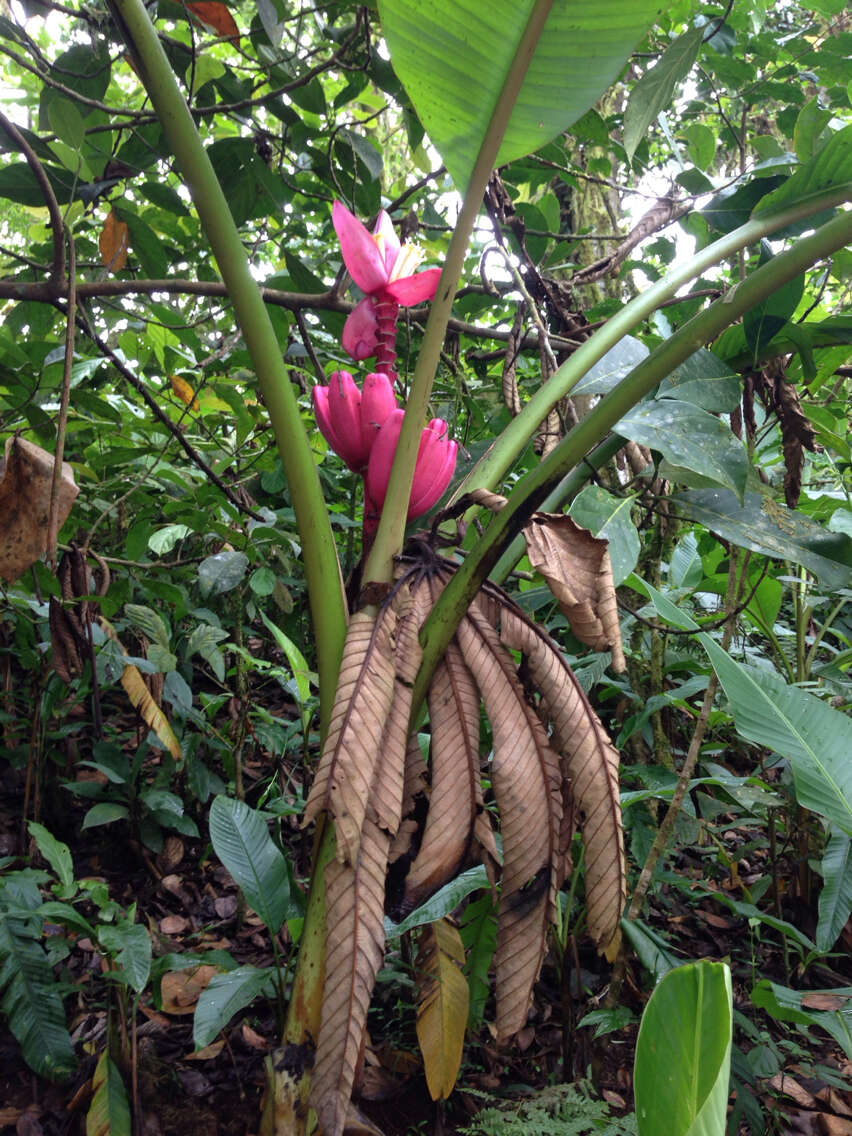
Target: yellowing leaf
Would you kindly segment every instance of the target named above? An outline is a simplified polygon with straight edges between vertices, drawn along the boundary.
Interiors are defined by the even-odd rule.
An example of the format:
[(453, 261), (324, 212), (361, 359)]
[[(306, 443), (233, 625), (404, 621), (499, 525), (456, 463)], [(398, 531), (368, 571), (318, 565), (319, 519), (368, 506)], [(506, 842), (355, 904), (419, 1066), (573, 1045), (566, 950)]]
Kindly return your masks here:
[(119, 219), (113, 209), (108, 215), (99, 239), (99, 246), (103, 263), (110, 272), (119, 272), (126, 266), (129, 248), (129, 229), (127, 224)]
[(169, 376), (171, 386), (174, 393), (180, 400), (194, 411), (198, 411), (200, 407), (193, 388), (190, 383), (179, 375), (174, 374)]
[(418, 960), (418, 985), (419, 993), (416, 1028), (430, 1094), (434, 1100), (448, 1098), (454, 1087), (462, 1059), (463, 1045), (469, 1010), (469, 987), (462, 969), (466, 960), (461, 935), (449, 920), (442, 919), (424, 928), (421, 936)]
[[(182, 761), (183, 757), (180, 743), (173, 732), (166, 716), (146, 686), (141, 673), (134, 664), (126, 664), (121, 679), (121, 683), (134, 707), (149, 727), (178, 762)], [(115, 630), (107, 620), (101, 617), (100, 622), (106, 633), (119, 644), (125, 656), (127, 652), (121, 643)]]
[(105, 1049), (98, 1061), (92, 1081), (93, 1097), (86, 1120), (86, 1136), (131, 1136), (131, 1125), (130, 1110), (126, 1090), (117, 1067)]
[(187, 7), (201, 23), (219, 33), (220, 38), (232, 38), (239, 42), (240, 34), (239, 29), (226, 5), (215, 0), (190, 0)]

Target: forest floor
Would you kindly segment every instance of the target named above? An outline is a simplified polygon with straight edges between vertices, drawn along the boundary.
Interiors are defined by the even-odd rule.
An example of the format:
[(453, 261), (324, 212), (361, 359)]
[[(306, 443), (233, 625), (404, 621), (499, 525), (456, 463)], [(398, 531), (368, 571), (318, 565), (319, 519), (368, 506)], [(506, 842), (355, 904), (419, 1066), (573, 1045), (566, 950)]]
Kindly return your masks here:
[[(66, 986), (66, 1017), (80, 1062), (76, 1076), (62, 1084), (41, 1080), (26, 1067), (16, 1039), (0, 1024), (0, 1132), (28, 1136), (67, 1136), (85, 1132), (94, 1068), (109, 1031), (126, 1047), (125, 1082), (137, 1106), (135, 1136), (248, 1136), (259, 1131), (267, 1056), (275, 1049), (280, 1028), (272, 1002), (257, 1000), (234, 1016), (219, 1038), (199, 1053), (194, 1052), (192, 1015), (200, 992), (215, 967), (160, 973), (155, 960), (177, 953), (227, 950), (240, 965), (269, 966), (274, 962), (269, 936), (257, 915), (245, 910), (233, 880), (216, 859), (206, 838), (206, 809), (196, 809), (201, 841), (170, 835), (158, 856), (141, 847), (122, 824), (80, 830), (86, 802), (46, 785), (41, 801), (42, 821), (71, 848), (76, 877), (105, 880), (111, 897), (125, 908), (137, 904), (136, 921), (148, 928), (153, 942), (154, 970), (133, 1017), (132, 998), (118, 999), (104, 978), (102, 955), (86, 936), (69, 936), (70, 949), (57, 972)], [(560, 958), (548, 953), (527, 1025), (510, 1050), (497, 1050), (486, 1025), (467, 1045), (457, 1087), (450, 1100), (437, 1106), (429, 1098), (418, 1053), (409, 959), (398, 951), (386, 957), (386, 981), (379, 980), (369, 1023), (371, 1046), (361, 1088), (360, 1108), (386, 1136), (461, 1133), (481, 1108), (509, 1100), (517, 1110), (563, 1082), (581, 1082), (583, 1094), (607, 1103), (611, 1121), (581, 1131), (629, 1132), (632, 1106), (632, 1068), (638, 1021), (653, 982), (631, 951), (620, 999), (625, 1025), (596, 1040), (593, 1027), (575, 1028), (585, 1014), (603, 1005), (611, 969), (582, 939)], [(803, 989), (848, 988), (852, 1003), (852, 926), (848, 926), (833, 955), (800, 972), (781, 936), (753, 926), (713, 896), (742, 895), (742, 888), (768, 871), (765, 835), (721, 816), (718, 856), (699, 844), (681, 843), (666, 865), (645, 923), (665, 939), (671, 952), (683, 959), (723, 959), (731, 965), (736, 1012), (734, 1071), (751, 1071), (750, 1083), (739, 1088), (751, 1097), (738, 1131), (852, 1136), (852, 1064), (828, 1033), (770, 1019), (752, 1006), (749, 993), (758, 977)], [(0, 857), (34, 853), (34, 845), (22, 841), (25, 769), (0, 768)], [(283, 838), (302, 879), (309, 869), (310, 839), (293, 818), (283, 821)], [(790, 888), (780, 907), (783, 918), (812, 935), (817, 913)], [(247, 799), (268, 773), (268, 762), (260, 751), (245, 764)], [(793, 856), (783, 866), (795, 878)], [(289, 953), (285, 924), (280, 946)], [(569, 1131), (554, 1120), (552, 1132)]]

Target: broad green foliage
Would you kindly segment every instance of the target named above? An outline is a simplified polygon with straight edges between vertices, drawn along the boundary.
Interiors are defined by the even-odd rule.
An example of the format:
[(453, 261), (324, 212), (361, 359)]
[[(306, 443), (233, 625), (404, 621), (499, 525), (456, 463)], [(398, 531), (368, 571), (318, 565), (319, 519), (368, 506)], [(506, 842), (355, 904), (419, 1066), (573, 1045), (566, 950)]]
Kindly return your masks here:
[(732, 995), (730, 971), (726, 963), (697, 962), (675, 968), (661, 979), (644, 1011), (637, 1044), (634, 1075), (638, 1129), (640, 1136), (722, 1136), (725, 1130), (732, 1029)]
[[(379, 8), (394, 67), (408, 93), (422, 123), (460, 190), (466, 189), (476, 157), (477, 145), (489, 122), (535, 3), (531, 0), (518, 3), (505, 0), (485, 7), (470, 0), (465, 3), (437, 0), (424, 22), (422, 7), (413, 0), (382, 0)], [(625, 4), (612, 0), (590, 3), (573, 0), (555, 0), (517, 101), (497, 159), (501, 166), (543, 146), (587, 111), (618, 75), (625, 59), (656, 15), (656, 7), (646, 0)]]

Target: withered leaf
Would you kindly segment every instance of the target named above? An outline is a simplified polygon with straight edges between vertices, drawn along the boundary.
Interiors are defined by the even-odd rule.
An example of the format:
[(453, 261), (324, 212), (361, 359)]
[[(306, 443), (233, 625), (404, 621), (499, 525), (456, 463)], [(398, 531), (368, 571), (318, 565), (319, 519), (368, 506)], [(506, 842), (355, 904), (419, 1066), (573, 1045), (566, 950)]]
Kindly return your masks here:
[(480, 701), (477, 687), (463, 660), (457, 645), (453, 641), (435, 672), (428, 694), (432, 741), (431, 746), (431, 774), (432, 788), (422, 844), (406, 879), (405, 908), (409, 910), (421, 903), (457, 873), (467, 856), (477, 812), (480, 779), (479, 766)]
[(492, 728), (494, 747), (492, 779), (501, 818), (503, 841), (503, 876), (498, 921), (498, 943), (495, 958), (497, 993), (497, 1040), (505, 1041), (524, 1026), (535, 982), (543, 960), (547, 930), (554, 908), (558, 835), (561, 812), (559, 761), (550, 747), (543, 726), (526, 699), (512, 659), (492, 626), (483, 618), (474, 604), (459, 626), (457, 636), (464, 659), (479, 687)]
[(578, 639), (597, 650), (611, 649), (613, 670), (621, 672), (625, 665), (612, 571), (607, 541), (596, 537), (580, 526), (569, 515), (535, 513), (524, 530), (529, 558), (532, 564), (545, 578)]
[(380, 750), (378, 742), (382, 737), (396, 689), (395, 679), (394, 636), (398, 616), (395, 608), (385, 605), (377, 618), (365, 611), (356, 612), (350, 620), (329, 729), (319, 766), (306, 806), (303, 826), (315, 819), (324, 808), (334, 817), (337, 838), (337, 855), (340, 862), (354, 863), (357, 857), (361, 831)]
[(108, 271), (116, 273), (121, 271), (127, 264), (129, 245), (129, 228), (127, 223), (119, 219), (115, 211), (111, 208), (99, 237), (99, 246), (102, 262)]
[(433, 1100), (447, 1099), (454, 1088), (461, 1062), (470, 1001), (468, 982), (463, 972), (465, 953), (460, 934), (454, 925), (446, 918), (424, 927), (420, 937), (416, 967), (418, 994), (416, 1029), (430, 1095)]
[(618, 776), (619, 756), (592, 708), (585, 693), (558, 648), (543, 631), (528, 622), (523, 614), (508, 607), (502, 612), (501, 637), (508, 647), (524, 653), (532, 681), (541, 694), (543, 710), (551, 723), (562, 761), (563, 776), (570, 781), (572, 793), (580, 814), (579, 820), (584, 842), (589, 932), (601, 951), (605, 949), (618, 929), (626, 887), (626, 875)]
[[(12, 436), (5, 441), (5, 466), (0, 484), (0, 577), (12, 584), (46, 552), (54, 463), (53, 455), (23, 438)], [(79, 491), (75, 483), (71, 466), (63, 461), (57, 504), (57, 532), (65, 522)]]
[(322, 1017), (311, 1087), (311, 1100), (324, 1136), (341, 1136), (344, 1130), (372, 992), (384, 951), (384, 907), (385, 877), (390, 838), (369, 812), (364, 820), (357, 857), (352, 864), (332, 860), (326, 869), (327, 909), (326, 979), (323, 996)]

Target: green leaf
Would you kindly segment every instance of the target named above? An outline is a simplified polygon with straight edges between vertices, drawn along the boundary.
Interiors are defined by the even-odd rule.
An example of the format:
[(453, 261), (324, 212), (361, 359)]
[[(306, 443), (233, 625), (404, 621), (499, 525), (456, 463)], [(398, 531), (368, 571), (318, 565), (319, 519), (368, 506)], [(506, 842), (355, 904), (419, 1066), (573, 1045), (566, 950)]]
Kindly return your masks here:
[[(534, 0), (497, 0), (485, 6), (475, 0), (434, 0), (427, 8), (417, 0), (378, 0), (382, 29), (390, 50), (392, 63), (433, 143), (443, 159), (460, 192), (466, 188), (485, 133), (534, 6)], [(522, 87), (495, 165), (503, 165), (544, 145), (582, 116), (609, 86), (655, 18), (659, 6), (646, 0), (626, 4), (619, 0), (556, 0)]]
[(228, 633), (222, 629), (208, 624), (200, 624), (192, 631), (186, 646), (186, 658), (191, 658), (193, 654), (198, 653), (209, 665), (220, 681), (224, 681), (225, 663), (222, 650), (218, 647), (218, 643), (228, 638)]
[(831, 532), (798, 511), (788, 509), (769, 496), (749, 492), (741, 505), (729, 490), (702, 489), (676, 493), (673, 498), (680, 515), (702, 524), (717, 535), (740, 546), (768, 556), (801, 564), (818, 577), (821, 583), (832, 590), (848, 586), (852, 577), (852, 539), (844, 534)]
[(816, 945), (822, 951), (830, 951), (834, 945), (852, 913), (852, 841), (847, 833), (832, 831), (823, 858), (821, 868), (823, 879), (823, 886), (819, 899), (819, 917), (816, 935)]
[(704, 123), (694, 122), (686, 126), (682, 133), (686, 139), (688, 153), (695, 166), (702, 170), (707, 170), (711, 165), (716, 152), (717, 140), (715, 133)]
[[(852, 987), (844, 987), (828, 990), (799, 992), (772, 982), (762, 978), (751, 992), (754, 1005), (766, 1010), (779, 1021), (791, 1021), (801, 1025), (816, 1026), (828, 1031), (848, 1057), (852, 1061), (852, 1027), (850, 1023), (850, 1008), (852, 1004)], [(803, 1005), (806, 998), (812, 1003), (828, 999), (843, 1008), (831, 1010), (817, 1010)]]
[(485, 869), (481, 864), (467, 870), (444, 886), (433, 896), (399, 923), (395, 923), (386, 916), (385, 929), (387, 939), (397, 938), (405, 932), (443, 918), (455, 910), (464, 898), (472, 892), (490, 886)]
[(793, 137), (795, 151), (801, 161), (806, 161), (813, 157), (821, 133), (832, 117), (832, 111), (821, 107), (818, 96), (814, 96), (801, 109), (796, 121)]
[(852, 124), (835, 133), (823, 148), (805, 164), (800, 167), (776, 189), (758, 202), (752, 212), (756, 216), (781, 210), (794, 203), (805, 202), (832, 187), (852, 183)]
[(147, 984), (151, 969), (152, 949), (151, 940), (146, 927), (125, 921), (115, 926), (101, 926), (98, 931), (98, 941), (113, 956), (123, 972), (128, 983), (137, 993), (141, 993)]
[(51, 1080), (67, 1079), (74, 1071), (77, 1063), (72, 1041), (66, 1025), (63, 1003), (46, 954), (40, 943), (33, 938), (31, 924), (5, 914), (0, 906), (0, 1006), (11, 1030), (20, 1045), (25, 1062), (39, 1075)]
[(607, 394), (628, 374), (650, 354), (649, 349), (638, 339), (629, 335), (624, 336), (591, 367), (573, 389), (572, 394)]
[(123, 805), (111, 802), (103, 802), (92, 807), (86, 814), (81, 827), (85, 829), (110, 823), (120, 819), (126, 819), (129, 815), (129, 810)]
[(686, 77), (696, 61), (705, 29), (696, 25), (672, 42), (652, 69), (644, 74), (631, 90), (624, 119), (624, 146), (627, 153), (628, 161), (632, 162), (635, 151), (648, 129), (662, 111), (670, 107), (676, 86)]
[(459, 929), (466, 952), (465, 973), (468, 979), (470, 1001), (468, 1027), (475, 1034), (481, 1026), (487, 1000), (490, 993), (490, 972), (496, 947), (497, 935), (497, 910), (492, 895), (486, 894), (467, 905), (460, 919)]
[(642, 964), (650, 974), (659, 979), (672, 970), (681, 965), (677, 957), (671, 953), (670, 944), (659, 934), (639, 920), (630, 920), (623, 918), (621, 922), (622, 929), (627, 939), (631, 942)]
[(260, 969), (250, 965), (246, 965), (225, 973), (215, 975), (200, 996), (195, 1012), (193, 1026), (193, 1036), (196, 1049), (202, 1049), (213, 1041), (234, 1015), (261, 995), (271, 999), (275, 995), (274, 975), (271, 968)]
[(639, 1136), (724, 1136), (728, 1097), (733, 1015), (730, 971), (727, 964), (703, 961), (682, 966), (669, 972), (656, 987), (644, 1011), (638, 1035), (634, 1069), (634, 1085)]
[(124, 610), (134, 625), (142, 631), (144, 635), (165, 649), (169, 648), (170, 638), (169, 632), (162, 618), (151, 608), (143, 605), (131, 604), (126, 604)]
[(105, 1049), (98, 1062), (94, 1074), (92, 1084), (93, 1094), (86, 1120), (86, 1136), (133, 1136), (129, 1103), (125, 1087), (117, 1067)]
[(209, 817), (210, 836), (217, 855), (244, 893), (249, 904), (256, 911), (272, 934), (277, 933), (285, 919), (298, 912), (294, 910), (290, 898), (290, 878), (285, 857), (271, 839), (265, 822), (258, 813), (243, 802), (223, 796), (214, 798)]
[[(746, 313), (743, 319), (743, 327), (748, 345), (753, 353), (753, 363), (756, 365), (764, 349), (785, 326), (795, 311), (804, 292), (805, 277), (803, 275), (793, 279)], [(760, 262), (761, 267), (774, 259), (769, 242), (763, 241)]]
[(215, 596), (232, 590), (239, 585), (246, 573), (249, 563), (248, 557), (244, 553), (233, 550), (227, 550), (205, 558), (199, 565), (198, 576), (202, 594), (206, 596)]
[(68, 846), (54, 837), (44, 826), (34, 821), (29, 821), (28, 826), (29, 833), (35, 840), (41, 854), (48, 862), (60, 881), (62, 896), (69, 897), (74, 894), (76, 890), (72, 857)]
[(848, 835), (852, 835), (852, 764), (849, 760), (849, 719), (807, 692), (787, 684), (773, 673), (737, 662), (705, 633), (697, 636), (707, 652), (732, 707), (737, 732), (746, 740), (789, 759), (792, 766), (797, 800), (800, 805), (825, 817)]
[(696, 406), (668, 398), (639, 403), (616, 426), (617, 432), (634, 441), (662, 453), (670, 463), (696, 472), (732, 489), (742, 498), (745, 490), (748, 473), (748, 459), (743, 445), (720, 419)]
[(637, 563), (640, 549), (639, 535), (630, 515), (636, 497), (630, 494), (618, 498), (597, 485), (589, 485), (573, 501), (569, 511), (574, 520), (597, 536), (608, 540), (614, 580), (617, 585), (623, 582)]
[(278, 646), (285, 654), (292, 670), (298, 691), (304, 730), (309, 726), (311, 712), (307, 705), (310, 699), (310, 685), (312, 673), (303, 654), (292, 640), (266, 616), (264, 612), (260, 611), (261, 618), (268, 629), (273, 635)]
[(739, 407), (742, 396), (742, 382), (739, 376), (712, 351), (701, 348), (662, 381), (658, 390), (657, 398), (673, 397), (683, 402), (694, 404), (710, 412), (732, 412)]
[(165, 555), (172, 551), (176, 544), (187, 536), (192, 530), (185, 524), (170, 524), (154, 532), (148, 537), (147, 544), (148, 548), (158, 555)]
[(71, 148), (79, 151), (83, 144), (85, 136), (85, 127), (83, 118), (76, 104), (67, 98), (55, 97), (48, 103), (48, 116), (51, 128), (56, 135)]

